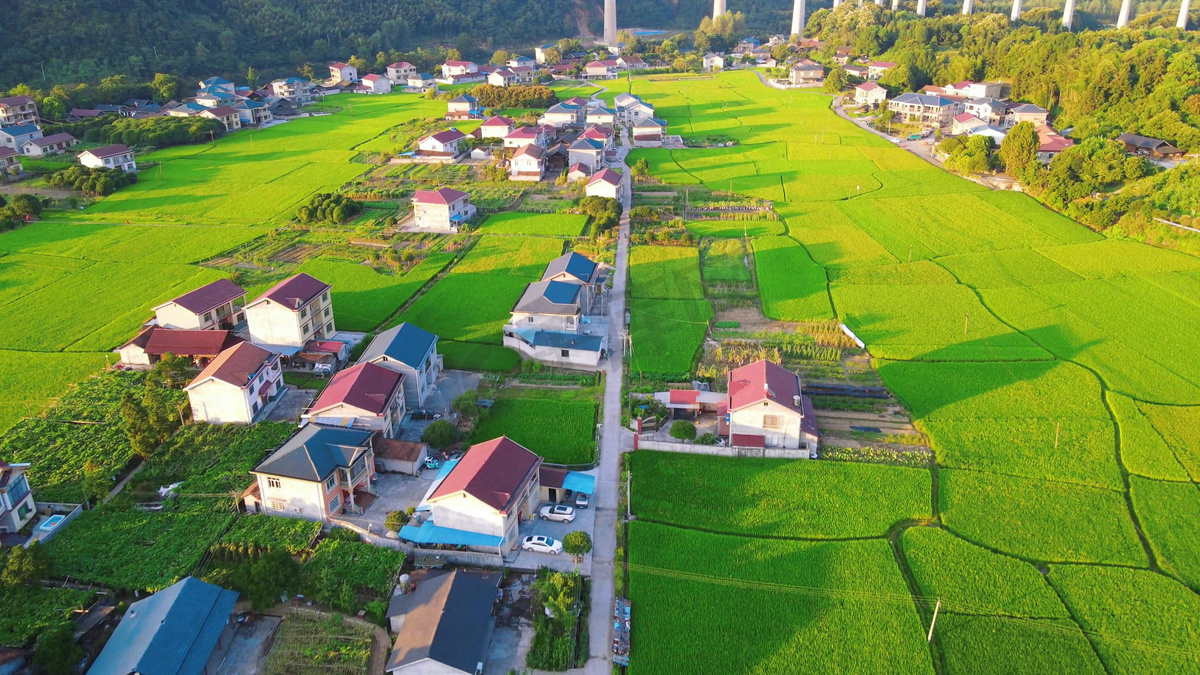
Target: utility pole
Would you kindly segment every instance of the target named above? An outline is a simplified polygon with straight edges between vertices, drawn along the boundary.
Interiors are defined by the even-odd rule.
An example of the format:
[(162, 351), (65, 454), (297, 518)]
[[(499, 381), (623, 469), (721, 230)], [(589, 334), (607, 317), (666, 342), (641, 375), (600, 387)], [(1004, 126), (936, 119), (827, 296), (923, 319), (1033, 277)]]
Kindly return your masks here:
[(968, 332), (969, 322), (969, 313), (965, 313), (964, 316), (964, 334), (965, 336)]
[(1061, 421), (1056, 422), (1055, 448), (1056, 451), (1059, 446), (1059, 442), (1061, 426)]
[(939, 598), (935, 607), (935, 611), (933, 615), (927, 638), (927, 643), (931, 642), (934, 629), (940, 608), (940, 598)]
[(627, 476), (626, 489), (626, 521), (631, 517), (631, 469), (626, 471)]

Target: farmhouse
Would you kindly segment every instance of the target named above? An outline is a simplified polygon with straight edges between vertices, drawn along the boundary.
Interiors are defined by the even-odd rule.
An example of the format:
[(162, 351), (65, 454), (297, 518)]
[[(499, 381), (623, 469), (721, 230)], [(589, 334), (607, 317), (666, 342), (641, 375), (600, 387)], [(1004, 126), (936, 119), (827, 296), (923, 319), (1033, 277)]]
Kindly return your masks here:
[(617, 75), (617, 62), (614, 60), (596, 60), (586, 64), (584, 70), (587, 79), (614, 79)]
[(224, 351), (243, 341), (228, 330), (181, 330), (151, 326), (144, 329), (134, 338), (116, 350), (123, 364), (137, 366), (148, 366), (158, 362), (167, 354), (189, 358), (198, 365), (204, 366)]
[(132, 150), (121, 143), (87, 150), (79, 154), (78, 159), (79, 163), (85, 167), (94, 168), (119, 169), (131, 173), (137, 173), (137, 167)]
[(399, 534), (400, 538), (421, 545), (457, 545), (472, 550), (503, 554), (513, 550), (518, 543), (518, 526), (522, 520), (533, 517), (538, 503), (540, 457), (505, 436), (471, 446), (437, 485), (427, 500), (429, 517), (418, 525), (404, 525)]
[(529, 127), (516, 127), (504, 137), (504, 148), (519, 148), (531, 144), (536, 144), (545, 149), (548, 145), (555, 132), (554, 128), (541, 125)]
[(279, 353), (292, 355), (310, 341), (331, 337), (336, 333), (330, 295), (331, 286), (305, 273), (300, 273), (277, 284), (244, 308), (252, 343)]
[(617, 121), (621, 123), (632, 124), (644, 119), (653, 118), (655, 114), (654, 106), (641, 100), (638, 96), (622, 92), (617, 95), (614, 99)]
[(4, 126), (28, 124), (36, 124), (39, 116), (36, 103), (31, 97), (22, 95), (0, 98), (0, 126)]
[(625, 70), (641, 70), (649, 67), (649, 64), (639, 56), (635, 55), (622, 55), (616, 59), (618, 68)]
[(415, 223), (420, 228), (435, 231), (457, 233), (460, 227), (471, 219), (476, 214), (476, 207), (470, 203), (469, 194), (450, 188), (441, 188), (437, 190), (417, 190), (412, 199)]
[(704, 70), (708, 71), (721, 70), (725, 68), (725, 61), (722, 55), (709, 52), (705, 54), (702, 60)]
[(461, 140), (467, 136), (456, 128), (450, 128), (420, 139), (418, 143), (418, 155), (432, 157), (444, 158), (454, 160), (461, 156), (462, 152), (460, 145)]
[(189, 576), (154, 594), (132, 603), (88, 671), (89, 675), (201, 675), (208, 672), (206, 665), (218, 647), (227, 648), (233, 640), (237, 625), (231, 616), (239, 594)]
[(883, 61), (874, 61), (867, 64), (868, 72), (868, 79), (873, 80), (877, 80), (878, 79), (891, 68), (897, 65), (896, 63)]
[(665, 135), (666, 121), (658, 118), (643, 118), (634, 123), (632, 128), (633, 136), (633, 142), (635, 147), (662, 147)]
[(250, 343), (242, 342), (223, 351), (207, 365), (184, 390), (188, 393), (193, 421), (220, 424), (232, 423), (249, 424), (257, 420), (284, 392), (279, 355)]
[(966, 80), (943, 86), (943, 94), (950, 96), (962, 96), (970, 98), (982, 98), (995, 99), (1000, 96), (1002, 88), (1002, 82), (976, 82)]
[(545, 169), (545, 150), (535, 144), (529, 144), (516, 149), (510, 161), (509, 176), (511, 180), (526, 181), (540, 181), (544, 175)]
[(497, 595), (498, 575), (485, 576), (459, 570), (445, 571), (435, 569), (430, 571), (411, 593), (393, 596), (387, 612), (391, 630), (397, 634), (393, 649), (385, 667), (385, 672), (403, 675), (424, 675), (431, 672), (440, 675), (473, 675), (482, 672), (494, 627), (493, 609)]
[(390, 80), (393, 85), (404, 85), (411, 76), (417, 74), (416, 66), (408, 62), (405, 61), (401, 62), (396, 62), (389, 65), (385, 68), (386, 77)]
[(584, 190), (587, 196), (601, 196), (621, 200), (623, 193), (622, 175), (610, 169), (605, 169), (591, 176)]
[(858, 105), (873, 106), (879, 105), (885, 101), (888, 93), (886, 89), (874, 82), (865, 82), (855, 86), (854, 93), (854, 100)]
[(479, 73), (479, 68), (475, 63), (467, 61), (452, 60), (448, 60), (441, 66), (441, 70), (443, 79), (451, 80), (456, 77), (467, 76)]
[(359, 75), (356, 67), (343, 62), (337, 62), (329, 65), (329, 81), (334, 83), (341, 82), (351, 82), (359, 80)]
[(1171, 145), (1163, 140), (1128, 133), (1124, 133), (1118, 136), (1116, 140), (1124, 144), (1127, 153), (1145, 155), (1158, 159), (1180, 159), (1184, 153), (1181, 149)]
[(293, 99), (301, 105), (309, 103), (314, 99), (314, 86), (312, 82), (298, 77), (290, 77), (271, 82), (269, 86), (272, 94), (277, 97)]
[(1010, 104), (991, 98), (973, 98), (964, 102), (963, 106), (964, 112), (972, 114), (990, 125), (1003, 125)]
[(372, 443), (375, 432), (363, 430), (327, 427), (317, 424), (306, 424), (251, 471), (256, 481), (242, 496), (248, 511), (320, 521), (327, 521), (344, 513), (357, 514), (362, 512), (363, 505), (375, 501), (371, 482), (376, 476)]
[(20, 532), (36, 514), (35, 502), (26, 476), (26, 472), (31, 463), (11, 463), (0, 460), (0, 522), (0, 534), (10, 534)]
[(954, 135), (968, 134), (975, 129), (986, 125), (986, 123), (974, 115), (969, 113), (961, 113), (953, 118), (950, 133)]
[(869, 71), (867, 67), (853, 64), (843, 66), (843, 70), (850, 76), (864, 80), (868, 80)]
[(9, 147), (21, 153), (24, 144), (31, 140), (37, 139), (43, 136), (42, 132), (36, 124), (28, 124), (0, 127), (0, 147)]
[(23, 166), (20, 160), (21, 155), (14, 149), (6, 147), (0, 147), (0, 179), (8, 174), (20, 174), (23, 170)]
[(504, 345), (538, 361), (570, 367), (595, 368), (607, 346), (606, 329), (599, 326), (593, 334), (586, 315), (594, 313), (603, 284), (597, 263), (573, 251), (550, 262), (539, 282), (531, 283), (513, 308), (511, 317), (504, 329)]
[(200, 89), (212, 88), (224, 91), (231, 95), (236, 92), (236, 87), (233, 82), (223, 78), (217, 77), (211, 77), (204, 80), (200, 81), (198, 85)]
[(364, 75), (361, 81), (360, 92), (370, 94), (382, 94), (391, 92), (392, 88), (392, 81), (383, 75), (373, 74)]
[(1009, 126), (1014, 126), (1021, 122), (1028, 121), (1034, 123), (1035, 125), (1048, 123), (1048, 119), (1049, 111), (1037, 105), (1025, 103), (1027, 104), (1016, 104), (1008, 110), (1007, 119)]
[(888, 101), (888, 109), (894, 111), (903, 121), (921, 124), (927, 126), (939, 128), (949, 125), (954, 115), (958, 114), (958, 105), (953, 101), (945, 97), (911, 93), (904, 93)]
[(495, 70), (488, 74), (487, 79), (488, 83), (495, 86), (505, 87), (518, 84), (518, 75), (511, 69), (504, 67)]
[(720, 429), (734, 448), (763, 449), (800, 449), (799, 457), (806, 457), (818, 447), (819, 437), (811, 400), (802, 395), (800, 378), (795, 374), (766, 359), (729, 371), (727, 378), (728, 399), (726, 408), (728, 415), (728, 429)]
[(825, 76), (825, 71), (824, 67), (816, 63), (801, 63), (792, 68), (790, 75), (790, 80), (793, 85), (809, 85), (819, 83)]
[(568, 149), (570, 164), (582, 164), (587, 167), (589, 171), (595, 171), (604, 166), (604, 146), (601, 141), (584, 138), (581, 136), (571, 143)]
[(1048, 163), (1058, 154), (1064, 150), (1074, 145), (1074, 141), (1064, 137), (1048, 125), (1042, 124), (1037, 126), (1037, 132), (1039, 140), (1039, 146), (1036, 155), (1039, 160), (1044, 163)]
[(506, 65), (511, 68), (531, 68), (537, 64), (535, 59), (527, 56), (518, 54), (510, 57), (507, 61)]
[(568, 126), (581, 124), (586, 112), (583, 106), (567, 102), (560, 102), (548, 108), (539, 120), (539, 124), (546, 125), (559, 129)]
[(476, 119), (482, 115), (482, 110), (479, 106), (477, 98), (469, 94), (462, 94), (447, 101), (447, 119), (456, 120)]
[(241, 309), (245, 303), (246, 290), (227, 279), (219, 279), (153, 308), (156, 324), (162, 328), (189, 330), (224, 329), (231, 329), (245, 320)]
[(843, 66), (849, 64), (853, 53), (850, 47), (841, 47), (836, 48), (833, 60), (836, 63)]
[(237, 111), (243, 127), (248, 126), (257, 126), (273, 120), (274, 116), (266, 103), (252, 99), (246, 98), (240, 98), (231, 107)]
[(41, 157), (60, 154), (76, 144), (76, 138), (64, 132), (25, 141), (21, 149), (24, 155), (32, 157)]
[(430, 88), (436, 88), (436, 81), (431, 74), (424, 73), (414, 74), (409, 76), (406, 82), (406, 88), (411, 91), (423, 92)]
[(513, 131), (515, 123), (513, 119), (501, 116), (494, 116), (480, 124), (480, 138), (504, 138)]
[(378, 432), (382, 437), (391, 438), (397, 435), (406, 410), (403, 382), (405, 375), (373, 363), (362, 363), (336, 373), (307, 412), (302, 415), (302, 423), (311, 422), (327, 426), (360, 429)]
[(200, 112), (198, 116), (219, 121), (223, 124), (227, 132), (236, 130), (241, 128), (241, 118), (237, 110), (230, 106), (220, 106)]
[(412, 407), (420, 407), (436, 387), (436, 381), (443, 368), (443, 359), (437, 352), (437, 336), (413, 324), (405, 322), (381, 332), (372, 340), (359, 358), (359, 364), (370, 363), (384, 367), (404, 375), (404, 385), (406, 404)]
[(590, 125), (599, 125), (607, 127), (611, 127), (615, 125), (616, 121), (616, 110), (600, 106), (587, 109), (585, 122)]

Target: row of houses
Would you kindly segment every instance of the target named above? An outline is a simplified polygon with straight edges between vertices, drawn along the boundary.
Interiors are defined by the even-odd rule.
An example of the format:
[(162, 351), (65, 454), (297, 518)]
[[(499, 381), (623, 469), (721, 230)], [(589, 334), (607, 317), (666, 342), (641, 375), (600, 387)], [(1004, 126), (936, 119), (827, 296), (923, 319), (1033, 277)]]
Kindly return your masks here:
[(608, 324), (600, 318), (604, 285), (607, 275), (598, 263), (578, 253), (570, 252), (550, 262), (539, 281), (529, 284), (511, 310), (511, 317), (504, 327), (503, 344), (530, 358), (549, 364), (577, 368), (597, 368), (607, 348)]

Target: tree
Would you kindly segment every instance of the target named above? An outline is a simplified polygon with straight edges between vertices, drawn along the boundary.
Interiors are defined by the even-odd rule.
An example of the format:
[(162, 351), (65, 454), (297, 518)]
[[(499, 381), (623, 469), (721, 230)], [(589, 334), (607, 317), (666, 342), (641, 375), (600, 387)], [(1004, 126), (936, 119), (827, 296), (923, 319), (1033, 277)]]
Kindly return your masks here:
[(1016, 177), (1027, 168), (1032, 162), (1036, 162), (1036, 155), (1040, 142), (1035, 126), (1032, 122), (1026, 121), (1018, 124), (1009, 131), (1002, 142), (998, 153), (1002, 164), (1007, 172)]
[(36, 587), (41, 579), (48, 577), (50, 572), (50, 560), (38, 542), (34, 542), (27, 548), (18, 546), (13, 548), (5, 560), (3, 570), (0, 574), (0, 580), (4, 585), (11, 586), (23, 585)]
[(143, 458), (148, 457), (156, 444), (156, 437), (150, 424), (148, 415), (145, 408), (132, 391), (127, 391), (123, 396), (120, 409), (122, 425), (134, 453)]
[(235, 582), (240, 591), (245, 594), (254, 610), (259, 611), (266, 609), (278, 603), (283, 594), (298, 589), (300, 584), (300, 566), (292, 556), (283, 549), (275, 549), (265, 553), (256, 560), (239, 566)]
[(833, 69), (825, 79), (823, 86), (824, 90), (831, 93), (841, 93), (848, 85), (848, 75), (844, 69), (840, 66)]
[(646, 176), (650, 174), (651, 168), (647, 158), (644, 157), (639, 159), (631, 169), (632, 176)]
[(563, 550), (574, 558), (577, 567), (578, 564), (587, 553), (591, 551), (593, 546), (591, 538), (585, 531), (572, 531), (564, 536), (563, 541)]
[(476, 390), (468, 390), (454, 399), (452, 403), (452, 409), (464, 417), (473, 418), (479, 414), (479, 409), (476, 402), (478, 396)]
[(363, 58), (353, 55), (347, 60), (347, 64), (354, 67), (360, 74), (365, 72), (368, 67), (367, 61)]
[(312, 80), (314, 76), (314, 70), (311, 64), (306, 62), (297, 70), (304, 78), (308, 80)]
[(252, 89), (258, 89), (258, 76), (256, 70), (251, 66), (247, 68), (246, 77), (247, 85)]
[(74, 639), (73, 624), (65, 622), (41, 632), (37, 639), (33, 663), (39, 673), (46, 675), (72, 675), (75, 671), (76, 667), (84, 657), (84, 652)]
[(562, 59), (562, 51), (557, 47), (551, 47), (544, 51), (543, 59), (546, 65), (558, 65)]
[(887, 69), (879, 79), (878, 84), (893, 92), (913, 92), (921, 87), (921, 79), (916, 70), (910, 65), (901, 63)]
[(36, 217), (42, 212), (42, 203), (35, 196), (27, 194), (18, 194), (11, 196), (8, 208), (18, 219), (24, 219), (28, 216)]
[(45, 120), (60, 120), (66, 117), (66, 107), (62, 100), (56, 97), (48, 96), (42, 99), (39, 105), (40, 116)]
[(495, 51), (489, 62), (492, 65), (502, 65), (506, 64), (510, 57), (508, 52), (504, 49), (500, 49)]
[(105, 475), (101, 467), (91, 459), (87, 459), (84, 466), (83, 488), (86, 495), (98, 501), (103, 500), (109, 493), (111, 489), (111, 479)]
[(422, 435), (422, 440), (437, 450), (442, 450), (451, 445), (459, 440), (460, 433), (456, 426), (447, 420), (436, 420), (425, 429)]
[(180, 389), (191, 381), (191, 374), (192, 362), (187, 357), (166, 353), (154, 367), (146, 380), (173, 389)]
[(672, 423), (670, 430), (670, 435), (674, 438), (682, 440), (694, 440), (696, 437), (696, 427), (692, 422), (685, 420), (677, 420)]
[(410, 521), (410, 515), (404, 511), (397, 510), (388, 513), (385, 520), (385, 525), (390, 531), (397, 532)]

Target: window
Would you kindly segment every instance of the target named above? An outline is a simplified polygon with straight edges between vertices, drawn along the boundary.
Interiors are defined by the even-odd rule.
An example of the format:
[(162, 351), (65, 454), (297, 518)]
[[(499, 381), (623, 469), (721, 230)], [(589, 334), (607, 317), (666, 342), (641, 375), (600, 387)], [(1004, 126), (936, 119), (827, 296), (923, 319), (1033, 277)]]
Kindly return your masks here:
[(528, 323), (533, 323), (534, 321), (534, 317), (531, 316), (527, 318)]
[(18, 520), (24, 520), (28, 516), (32, 509), (26, 501), (17, 510)]
[(300, 316), (302, 319), (307, 317), (308, 313), (308, 311), (307, 307), (302, 309), (301, 308)]
[(310, 325), (306, 322), (302, 327), (303, 334), (306, 335), (310, 333)]
[(331, 490), (335, 487), (337, 479), (337, 474), (336, 473), (332, 474), (326, 479), (325, 484), (327, 490)]
[(266, 480), (269, 488), (277, 489), (281, 487), (281, 482), (279, 478), (270, 477)]
[(260, 406), (259, 402), (255, 401), (252, 405), (252, 412), (253, 414), (257, 414), (260, 408)]
[(269, 502), (270, 507), (272, 510), (281, 511), (286, 509), (286, 503), (282, 500), (276, 500), (274, 499)]
[(332, 333), (333, 331), (333, 326), (334, 326), (333, 322), (330, 322), (325, 325), (325, 329), (327, 333)]
[(337, 512), (341, 504), (341, 499), (340, 495), (336, 495), (329, 503), (329, 511), (332, 513)]
[(326, 318), (330, 317), (331, 313), (331, 308), (327, 306), (324, 310), (323, 314)]
[(763, 428), (777, 429), (783, 427), (782, 417), (775, 415), (763, 415)]
[(203, 319), (206, 323), (212, 321), (212, 312), (208, 312), (204, 314)]
[(323, 302), (329, 302), (329, 295), (327, 291), (323, 293), (321, 297)]
[(563, 349), (562, 348), (560, 356), (565, 358), (570, 356), (570, 351), (567, 349)]

